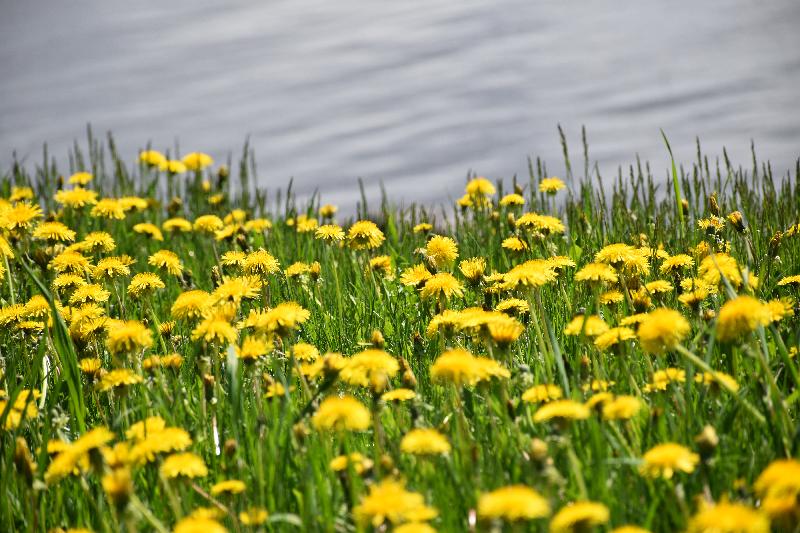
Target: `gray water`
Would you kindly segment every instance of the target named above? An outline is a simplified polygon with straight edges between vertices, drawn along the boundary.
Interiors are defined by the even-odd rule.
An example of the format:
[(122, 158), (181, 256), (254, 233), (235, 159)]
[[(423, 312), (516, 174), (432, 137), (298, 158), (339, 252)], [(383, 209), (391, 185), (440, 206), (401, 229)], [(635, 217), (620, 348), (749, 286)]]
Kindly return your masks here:
[(63, 160), (74, 139), (83, 140), (88, 121), (98, 133), (112, 129), (123, 153), (133, 161), (140, 147), (171, 148), (179, 139), (182, 151), (205, 150), (219, 160), (238, 155), (247, 134), (255, 148), (261, 186), (285, 186), (291, 176), (301, 194), (319, 188), (324, 199), (351, 211), (357, 197), (357, 177), (363, 177), (373, 197), (381, 180), (394, 200), (442, 200), (458, 197), (468, 170), (494, 178), (526, 174), (527, 155), (541, 155), (554, 175), (564, 171), (556, 124), (564, 126), (575, 157), (580, 160), (580, 127), (587, 126), (591, 157), (607, 175), (640, 155), (662, 174), (668, 163), (658, 128), (666, 130), (678, 160), (691, 162), (695, 155), (695, 135), (700, 137), (705, 151), (719, 155), (725, 145), (734, 161), (750, 166), (750, 140), (755, 140), (758, 155), (784, 173), (800, 154), (800, 0), (712, 0), (545, 2), (529, 0), (406, 0), (390, 2), (367, 0), (231, 2), (153, 0), (132, 2), (0, 0), (0, 170), (7, 170), (14, 151), (31, 164), (40, 161), (43, 142)]

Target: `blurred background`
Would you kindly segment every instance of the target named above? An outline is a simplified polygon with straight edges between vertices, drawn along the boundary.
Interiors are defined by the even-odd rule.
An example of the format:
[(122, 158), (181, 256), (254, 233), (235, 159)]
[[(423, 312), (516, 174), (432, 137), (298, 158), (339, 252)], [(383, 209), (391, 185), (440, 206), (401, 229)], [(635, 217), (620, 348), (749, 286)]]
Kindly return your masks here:
[(62, 162), (75, 139), (84, 142), (87, 122), (99, 136), (112, 129), (123, 154), (133, 163), (139, 149), (151, 142), (154, 148), (206, 151), (221, 162), (231, 153), (236, 159), (248, 134), (255, 149), (261, 186), (284, 188), (292, 176), (301, 196), (319, 188), (324, 199), (352, 211), (358, 196), (357, 178), (362, 176), (373, 199), (382, 181), (394, 202), (446, 200), (459, 196), (468, 170), (493, 178), (527, 175), (527, 155), (544, 157), (550, 174), (564, 175), (557, 125), (564, 127), (577, 168), (583, 169), (580, 141), (581, 125), (587, 128), (591, 156), (608, 179), (639, 156), (650, 161), (657, 175), (665, 175), (669, 160), (658, 129), (664, 128), (680, 161), (694, 161), (696, 135), (707, 153), (720, 156), (725, 145), (734, 163), (751, 166), (750, 140), (780, 174), (793, 167), (800, 150), (800, 1), (710, 0), (554, 2), (523, 0), (411, 0), (384, 3), (372, 0), (232, 2), (153, 0), (132, 3), (101, 0), (60, 2), (0, 1), (0, 9), (0, 174), (9, 168), (13, 152), (30, 165), (40, 162), (43, 142)]

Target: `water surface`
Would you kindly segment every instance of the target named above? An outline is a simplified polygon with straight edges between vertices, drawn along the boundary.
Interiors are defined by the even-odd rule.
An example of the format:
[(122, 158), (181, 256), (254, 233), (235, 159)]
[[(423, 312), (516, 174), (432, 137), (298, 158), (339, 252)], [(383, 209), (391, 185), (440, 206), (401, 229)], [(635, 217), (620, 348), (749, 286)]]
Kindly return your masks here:
[(148, 141), (158, 148), (170, 148), (178, 138), (183, 150), (205, 150), (219, 159), (238, 153), (247, 134), (255, 147), (261, 185), (283, 187), (292, 176), (301, 194), (320, 188), (324, 198), (351, 210), (357, 198), (356, 177), (363, 177), (372, 196), (381, 180), (395, 200), (443, 200), (458, 196), (468, 170), (497, 178), (526, 173), (526, 155), (542, 155), (552, 173), (564, 172), (556, 125), (564, 126), (576, 157), (580, 158), (580, 126), (588, 128), (591, 156), (607, 174), (639, 154), (662, 173), (668, 164), (658, 128), (666, 130), (679, 160), (693, 161), (697, 135), (708, 152), (719, 155), (725, 145), (735, 162), (750, 166), (750, 140), (755, 139), (758, 154), (782, 171), (792, 167), (800, 152), (800, 5), (797, 0), (756, 0), (539, 2), (530, 0), (411, 0), (384, 3), (372, 0), (231, 2), (152, 0), (132, 2), (1, 0), (0, 9), (0, 167), (7, 170), (13, 151), (30, 162), (39, 161), (43, 142), (63, 158), (74, 139), (83, 139), (87, 121), (100, 133), (112, 129), (122, 151), (132, 159)]

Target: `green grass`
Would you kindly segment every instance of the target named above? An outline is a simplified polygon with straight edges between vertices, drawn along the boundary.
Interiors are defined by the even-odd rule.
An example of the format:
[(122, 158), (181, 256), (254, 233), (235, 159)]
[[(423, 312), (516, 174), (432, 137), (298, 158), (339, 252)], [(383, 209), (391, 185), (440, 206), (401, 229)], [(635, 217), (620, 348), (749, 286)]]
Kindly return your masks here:
[[(43, 164), (30, 168), (17, 164), (0, 180), (0, 197), (9, 198), (12, 187), (32, 187), (45, 215), (66, 223), (81, 239), (91, 231), (108, 231), (117, 243), (113, 254), (134, 257), (133, 273), (154, 271), (147, 258), (159, 249), (174, 250), (192, 276), (161, 276), (166, 285), (144, 303), (126, 295), (127, 279), (119, 279), (105, 308), (108, 316), (143, 321), (153, 330), (154, 345), (125, 364), (137, 369), (143, 356), (175, 351), (185, 358), (180, 371), (142, 372), (146, 381), (120, 394), (100, 393), (78, 367), (81, 357), (100, 357), (106, 370), (115, 366), (100, 337), (86, 345), (73, 342), (67, 322), (52, 308), (53, 321), (39, 334), (22, 334), (11, 319), (0, 329), (4, 389), (10, 405), (22, 389), (40, 389), (38, 414), (0, 432), (0, 522), (7, 531), (38, 531), (81, 526), (97, 531), (167, 530), (199, 506), (224, 508), (221, 522), (231, 531), (249, 530), (237, 520), (238, 512), (257, 505), (270, 511), (265, 531), (350, 531), (370, 529), (354, 520), (352, 510), (375, 481), (397, 475), (439, 512), (431, 524), (441, 531), (491, 530), (490, 522), (472, 522), (479, 494), (510, 484), (526, 484), (547, 497), (554, 512), (573, 500), (590, 499), (607, 505), (611, 518), (604, 530), (630, 522), (657, 531), (681, 531), (698, 508), (698, 498), (759, 504), (751, 483), (773, 459), (798, 456), (798, 360), (788, 350), (798, 346), (798, 318), (791, 315), (732, 344), (717, 342), (713, 315), (728, 298), (725, 285), (696, 311), (679, 304), (677, 289), (653, 304), (681, 310), (693, 326), (684, 349), (712, 368), (732, 374), (741, 387), (735, 401), (727, 392), (693, 382), (692, 376), (703, 371), (677, 349), (658, 357), (646, 354), (634, 339), (613, 350), (599, 351), (588, 338), (562, 335), (565, 325), (585, 308), (598, 310), (610, 325), (635, 312), (629, 300), (596, 308), (596, 291), (573, 280), (577, 268), (569, 268), (537, 294), (509, 291), (533, 303), (525, 333), (510, 347), (510, 378), (461, 389), (432, 382), (429, 367), (446, 347), (461, 347), (486, 356), (487, 346), (477, 336), (426, 337), (425, 331), (437, 308), (398, 281), (401, 270), (420, 262), (427, 235), (411, 231), (423, 220), (458, 243), (460, 259), (483, 256), (489, 272), (505, 272), (526, 259), (564, 255), (582, 266), (609, 243), (661, 246), (671, 254), (686, 253), (703, 240), (716, 252), (729, 246), (740, 267), (760, 278), (753, 295), (762, 300), (798, 295), (796, 288), (776, 285), (781, 278), (800, 273), (800, 238), (793, 234), (774, 239), (798, 223), (800, 167), (780, 176), (753, 155), (750, 168), (735, 167), (727, 157), (711, 161), (699, 149), (691, 166), (670, 164), (669, 155), (653, 166), (637, 161), (614, 176), (599, 176), (586, 159), (582, 178), (570, 172), (567, 189), (552, 197), (538, 192), (538, 184), (547, 174), (543, 161), (531, 161), (528, 180), (514, 179), (526, 200), (524, 208), (397, 207), (389, 197), (372, 207), (362, 195), (357, 214), (376, 222), (387, 238), (380, 248), (369, 252), (329, 245), (287, 223), (299, 215), (318, 216), (320, 197), (299, 205), (291, 191), (258, 190), (251, 150), (247, 147), (229, 175), (210, 169), (177, 177), (173, 183), (184, 203), (170, 207), (166, 177), (118, 155), (111, 137), (104, 143), (90, 137), (88, 151), (74, 147), (68, 169), (57, 169), (45, 150)], [(155, 324), (170, 320), (170, 306), (187, 288), (214, 289), (214, 270), (233, 273), (216, 259), (225, 251), (264, 247), (286, 268), (294, 262), (321, 263), (320, 279), (299, 281), (277, 273), (265, 278), (272, 304), (293, 300), (310, 311), (310, 319), (253, 367), (237, 361), (227, 347), (191, 340), (194, 321), (177, 320), (172, 336), (161, 338)], [(194, 440), (190, 450), (203, 457), (210, 473), (189, 483), (160, 480), (157, 463), (132, 467), (134, 490), (128, 506), (114, 508), (101, 487), (99, 466), (47, 486), (42, 479), (50, 463), (45, 444), (56, 437), (72, 442), (89, 428), (106, 425), (122, 440), (129, 424), (155, 414), (188, 431)], [(408, 362), (416, 380), (417, 401), (385, 405), (365, 390), (338, 382), (311, 381), (307, 391), (294, 373), (288, 347), (299, 340), (315, 345), (321, 352), (357, 353), (369, 345), (373, 330), (382, 331), (387, 352)], [(639, 395), (647, 408), (629, 421), (604, 421), (598, 415), (560, 427), (532, 421), (537, 406), (520, 401), (521, 393), (533, 384), (556, 383), (581, 402), (590, 396), (582, 387), (596, 376), (615, 382), (613, 393)], [(65, 295), (52, 290), (53, 270), (47, 266), (55, 251), (26, 231), (0, 231), (15, 249), (0, 287), (0, 302), (5, 309), (41, 293), (51, 302)], [(137, 222), (160, 224), (170, 216), (225, 215), (235, 208), (272, 220), (273, 228), (229, 243), (196, 233), (167, 234), (161, 243), (130, 230)], [(95, 174), (90, 186), (102, 197), (137, 196), (153, 200), (147, 209), (115, 222), (89, 216), (89, 209), (62, 209), (52, 198), (66, 176), (81, 169)], [(710, 424), (720, 439), (692, 474), (678, 473), (670, 480), (645, 478), (637, 470), (644, 452), (662, 442), (677, 442), (698, 451), (695, 438)], [(309, 420), (319, 399), (338, 391), (353, 393), (372, 409), (382, 430), (335, 435), (315, 430)], [(529, 239), (530, 249), (521, 255), (505, 250), (500, 243), (516, 231), (507, 216), (529, 211), (554, 215), (566, 224), (566, 234)], [(426, 458), (400, 453), (400, 439), (412, 426), (437, 427), (453, 444), (449, 456)], [(748, 229), (742, 234), (729, 225), (713, 236), (698, 227), (697, 220), (710, 216), (709, 196), (715, 193), (721, 216), (739, 210)], [(331, 472), (329, 461), (347, 450), (373, 457), (376, 466), (364, 475)], [(684, 368), (688, 379), (661, 392), (641, 393), (655, 369)], [(499, 298), (464, 282), (464, 296), (447, 302), (452, 309), (496, 304)], [(222, 479), (241, 479), (248, 487), (243, 494), (209, 501), (208, 487)], [(390, 255), (395, 276), (364, 275), (369, 256)], [(15, 459), (15, 440), (24, 437), (37, 465), (30, 478)], [(295, 389), (284, 397), (261, 399), (263, 373)], [(506, 526), (509, 530), (546, 531), (547, 519)], [(267, 305), (264, 295), (239, 309), (239, 316)], [(546, 442), (546, 456), (533, 453), (532, 439)], [(658, 261), (653, 261), (644, 282), (658, 279)], [(209, 194), (225, 194), (221, 204), (209, 205)], [(496, 202), (512, 184), (499, 182)], [(215, 374), (215, 385), (203, 384), (204, 372)], [(213, 436), (215, 423), (222, 452), (218, 454)], [(212, 191), (203, 191), (202, 180), (209, 179)], [(390, 387), (403, 386), (400, 373)], [(337, 220), (346, 230), (353, 220)], [(11, 411), (0, 412), (3, 424)]]

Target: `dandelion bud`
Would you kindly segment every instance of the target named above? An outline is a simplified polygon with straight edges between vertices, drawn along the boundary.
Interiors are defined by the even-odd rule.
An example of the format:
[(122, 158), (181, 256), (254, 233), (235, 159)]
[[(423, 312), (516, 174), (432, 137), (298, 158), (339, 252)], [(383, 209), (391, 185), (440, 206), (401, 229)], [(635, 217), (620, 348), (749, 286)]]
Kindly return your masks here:
[(726, 216), (728, 220), (738, 233), (744, 233), (745, 228), (744, 226), (743, 217), (740, 211), (735, 211)]
[(382, 334), (379, 330), (373, 330), (370, 341), (373, 346), (378, 349), (383, 349), (385, 345), (385, 340)]
[(516, 221), (515, 217), (513, 213), (508, 213), (507, 218), (507, 223), (509, 227), (509, 229), (513, 231), (516, 227)]
[(112, 503), (120, 510), (125, 508), (133, 491), (133, 483), (129, 468), (119, 468), (112, 470), (102, 478), (102, 486), (111, 503)]
[(210, 192), (211, 188), (211, 184), (209, 180), (203, 180), (201, 184), (202, 191), (205, 192)]
[(225, 441), (223, 448), (224, 452), (226, 456), (231, 457), (235, 454), (238, 448), (238, 444), (236, 440), (231, 438)]
[(497, 211), (492, 211), (491, 213), (491, 217), (493, 221), (495, 221), (499, 220), (500, 216), (500, 213)]
[(394, 462), (391, 456), (387, 454), (383, 454), (380, 459), (381, 466), (384, 471), (391, 471), (394, 467)]
[(548, 446), (546, 442), (541, 439), (537, 438), (532, 438), (530, 445), (530, 451), (532, 459), (538, 462), (543, 462), (548, 456)]
[(318, 261), (314, 261), (310, 266), (309, 272), (310, 276), (313, 281), (317, 281), (319, 279), (321, 272), (321, 266)]
[(713, 453), (719, 443), (719, 438), (713, 426), (709, 425), (706, 425), (701, 432), (694, 439), (698, 446), (701, 456), (704, 460), (709, 458)]
[(227, 165), (221, 165), (218, 169), (217, 173), (218, 177), (220, 180), (224, 180), (228, 178), (230, 173), (229, 169), (228, 169)]
[(517, 194), (522, 195), (524, 191), (520, 185), (516, 183), (514, 183), (514, 192)]
[(716, 312), (712, 309), (705, 309), (702, 314), (702, 318), (705, 322), (709, 322), (715, 318), (716, 316)]
[(292, 429), (293, 434), (296, 440), (301, 443), (310, 435), (310, 430), (305, 423), (301, 421), (295, 424)]
[(222, 276), (218, 266), (214, 265), (211, 269), (212, 282), (215, 289), (222, 284)]
[(709, 210), (713, 216), (720, 216), (720, 209), (717, 200), (716, 193), (712, 193), (708, 198), (708, 202)]
[(23, 437), (17, 437), (14, 455), (14, 463), (18, 472), (21, 472), (25, 480), (29, 486), (32, 485), (33, 480), (36, 469), (36, 464), (33, 459), (29, 450), (27, 443)]
[(171, 199), (167, 207), (167, 211), (170, 217), (174, 217), (180, 210), (183, 205), (183, 202), (181, 198), (176, 196)]
[(770, 256), (775, 256), (780, 245), (783, 235), (779, 230), (769, 241), (769, 252)]
[(684, 211), (688, 211), (690, 206), (689, 207), (689, 202), (685, 199), (681, 199), (681, 204)]

